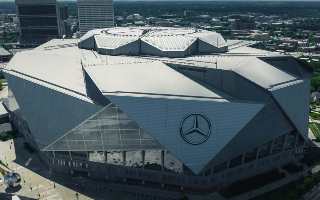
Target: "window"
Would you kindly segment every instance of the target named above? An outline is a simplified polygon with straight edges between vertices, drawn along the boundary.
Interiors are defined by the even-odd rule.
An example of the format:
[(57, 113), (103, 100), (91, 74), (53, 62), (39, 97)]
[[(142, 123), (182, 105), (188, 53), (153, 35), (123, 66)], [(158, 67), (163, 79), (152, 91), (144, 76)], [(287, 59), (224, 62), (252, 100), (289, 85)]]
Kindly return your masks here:
[(285, 149), (285, 150), (289, 150), (294, 148), (296, 143), (296, 135), (292, 132), (293, 133), (288, 134), (286, 138)]
[(210, 176), (211, 174), (211, 169), (207, 169), (204, 174), (206, 176)]
[(271, 142), (264, 144), (261, 148), (260, 146), (258, 158), (263, 158), (268, 156), (269, 154), (270, 156), (270, 153), (272, 142)]
[(281, 136), (275, 139), (272, 147), (272, 154), (276, 154), (282, 151), (284, 145), (285, 139), (285, 135)]
[(213, 169), (214, 173), (217, 173), (223, 171), (227, 169), (227, 162), (223, 162), (225, 163), (222, 163), (218, 165), (214, 166), (214, 171)]
[(257, 154), (257, 148), (253, 149), (253, 150), (246, 153), (245, 155), (244, 162), (246, 163), (256, 160)]
[(239, 156), (238, 156), (235, 158), (234, 158), (230, 161), (229, 168), (232, 168), (238, 166), (242, 164), (242, 157), (244, 156), (241, 155)]

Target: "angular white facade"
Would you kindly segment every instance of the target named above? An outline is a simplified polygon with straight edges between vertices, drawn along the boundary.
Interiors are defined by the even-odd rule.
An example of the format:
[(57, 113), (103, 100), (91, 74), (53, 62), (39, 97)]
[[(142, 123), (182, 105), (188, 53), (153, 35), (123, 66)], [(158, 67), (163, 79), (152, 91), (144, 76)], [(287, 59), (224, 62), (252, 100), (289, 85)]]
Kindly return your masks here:
[[(294, 58), (245, 46), (228, 49), (228, 43), (217, 33), (197, 29), (159, 28), (111, 28), (90, 31), (79, 40), (54, 40), (35, 49), (17, 54), (4, 71), (10, 87), (19, 106), (17, 115), (27, 122), (33, 142), (55, 170), (88, 171), (93, 178), (98, 171), (111, 181), (125, 178), (137, 181), (149, 181), (193, 189), (214, 188), (273, 169), (296, 159), (298, 150), (304, 147), (308, 120), (308, 99), (310, 70)], [(69, 160), (70, 156), (79, 163), (86, 163), (86, 169), (61, 164), (64, 159)], [(233, 171), (239, 168), (250, 167), (238, 174)], [(274, 156), (285, 156), (276, 162)], [(171, 176), (171, 180), (164, 180), (162, 176)], [(140, 174), (146, 174), (139, 178)]]

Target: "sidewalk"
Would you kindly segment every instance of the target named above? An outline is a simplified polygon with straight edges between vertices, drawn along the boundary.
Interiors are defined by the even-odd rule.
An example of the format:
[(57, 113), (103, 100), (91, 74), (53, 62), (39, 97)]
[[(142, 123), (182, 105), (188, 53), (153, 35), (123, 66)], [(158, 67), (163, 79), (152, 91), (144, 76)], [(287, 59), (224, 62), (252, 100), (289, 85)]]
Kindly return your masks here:
[[(5, 142), (0, 142), (0, 158), (3, 162), (8, 164), (9, 168), (20, 174), (22, 178), (21, 189), (14, 194), (34, 199), (47, 200), (69, 200), (76, 199), (76, 192), (62, 185), (55, 183), (48, 179), (25, 167), (33, 164), (37, 164), (32, 162), (38, 162), (36, 154), (29, 155), (28, 159), (25, 160), (24, 166), (17, 164), (14, 160), (16, 159), (15, 148), (12, 140)], [(79, 199), (84, 200), (89, 200), (93, 199), (79, 193)], [(0, 188), (0, 193), (6, 193), (6, 189), (3, 184)], [(40, 165), (38, 170), (45, 170)]]

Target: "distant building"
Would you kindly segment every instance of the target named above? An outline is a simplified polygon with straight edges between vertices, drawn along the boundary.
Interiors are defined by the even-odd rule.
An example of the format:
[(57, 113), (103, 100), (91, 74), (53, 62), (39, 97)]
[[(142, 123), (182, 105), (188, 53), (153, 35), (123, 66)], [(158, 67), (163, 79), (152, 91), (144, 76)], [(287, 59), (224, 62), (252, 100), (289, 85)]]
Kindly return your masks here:
[(65, 37), (63, 36), (67, 35), (71, 36), (70, 29), (69, 25), (67, 21), (69, 17), (68, 8), (66, 5), (61, 4), (57, 4), (57, 12), (58, 18), (59, 36), (61, 37)]
[(229, 21), (230, 21), (232, 25), (232, 29), (237, 30), (250, 30), (255, 28), (255, 21), (253, 16), (249, 15), (240, 15), (234, 14), (229, 16)]
[(61, 10), (57, 4), (56, 0), (16, 0), (16, 5), (19, 22), (19, 28), (20, 36), (19, 40), (21, 44), (30, 45), (32, 46), (41, 44), (46, 42), (54, 38), (58, 38), (64, 35), (64, 25), (62, 21), (63, 20), (62, 16), (66, 14), (64, 13), (60, 15)]
[(79, 30), (81, 34), (82, 35), (89, 31), (93, 29), (111, 27), (114, 25), (114, 21), (113, 2), (112, 0), (78, 0), (78, 8), (79, 26)]

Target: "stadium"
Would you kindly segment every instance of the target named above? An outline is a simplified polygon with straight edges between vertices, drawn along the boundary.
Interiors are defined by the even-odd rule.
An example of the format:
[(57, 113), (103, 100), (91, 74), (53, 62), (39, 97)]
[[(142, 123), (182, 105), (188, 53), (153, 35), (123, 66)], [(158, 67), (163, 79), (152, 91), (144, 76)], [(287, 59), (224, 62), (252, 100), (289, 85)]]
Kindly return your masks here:
[[(92, 30), (79, 39), (52, 40), (34, 49), (16, 54), (4, 70), (10, 89), (9, 98), (5, 105), (10, 111), (11, 121), (37, 151), (52, 170), (59, 173), (78, 174), (92, 178), (105, 180), (112, 183), (134, 188), (132, 191), (165, 197), (166, 191), (211, 193), (238, 181), (261, 174), (299, 160), (303, 157), (303, 149), (307, 145), (310, 80), (311, 72), (304, 64), (292, 57), (278, 53), (261, 50), (250, 47), (251, 43), (242, 41), (226, 41), (219, 33), (193, 28), (177, 28), (155, 27), (133, 28), (128, 27)], [(160, 189), (163, 193), (153, 193), (155, 189)]]

